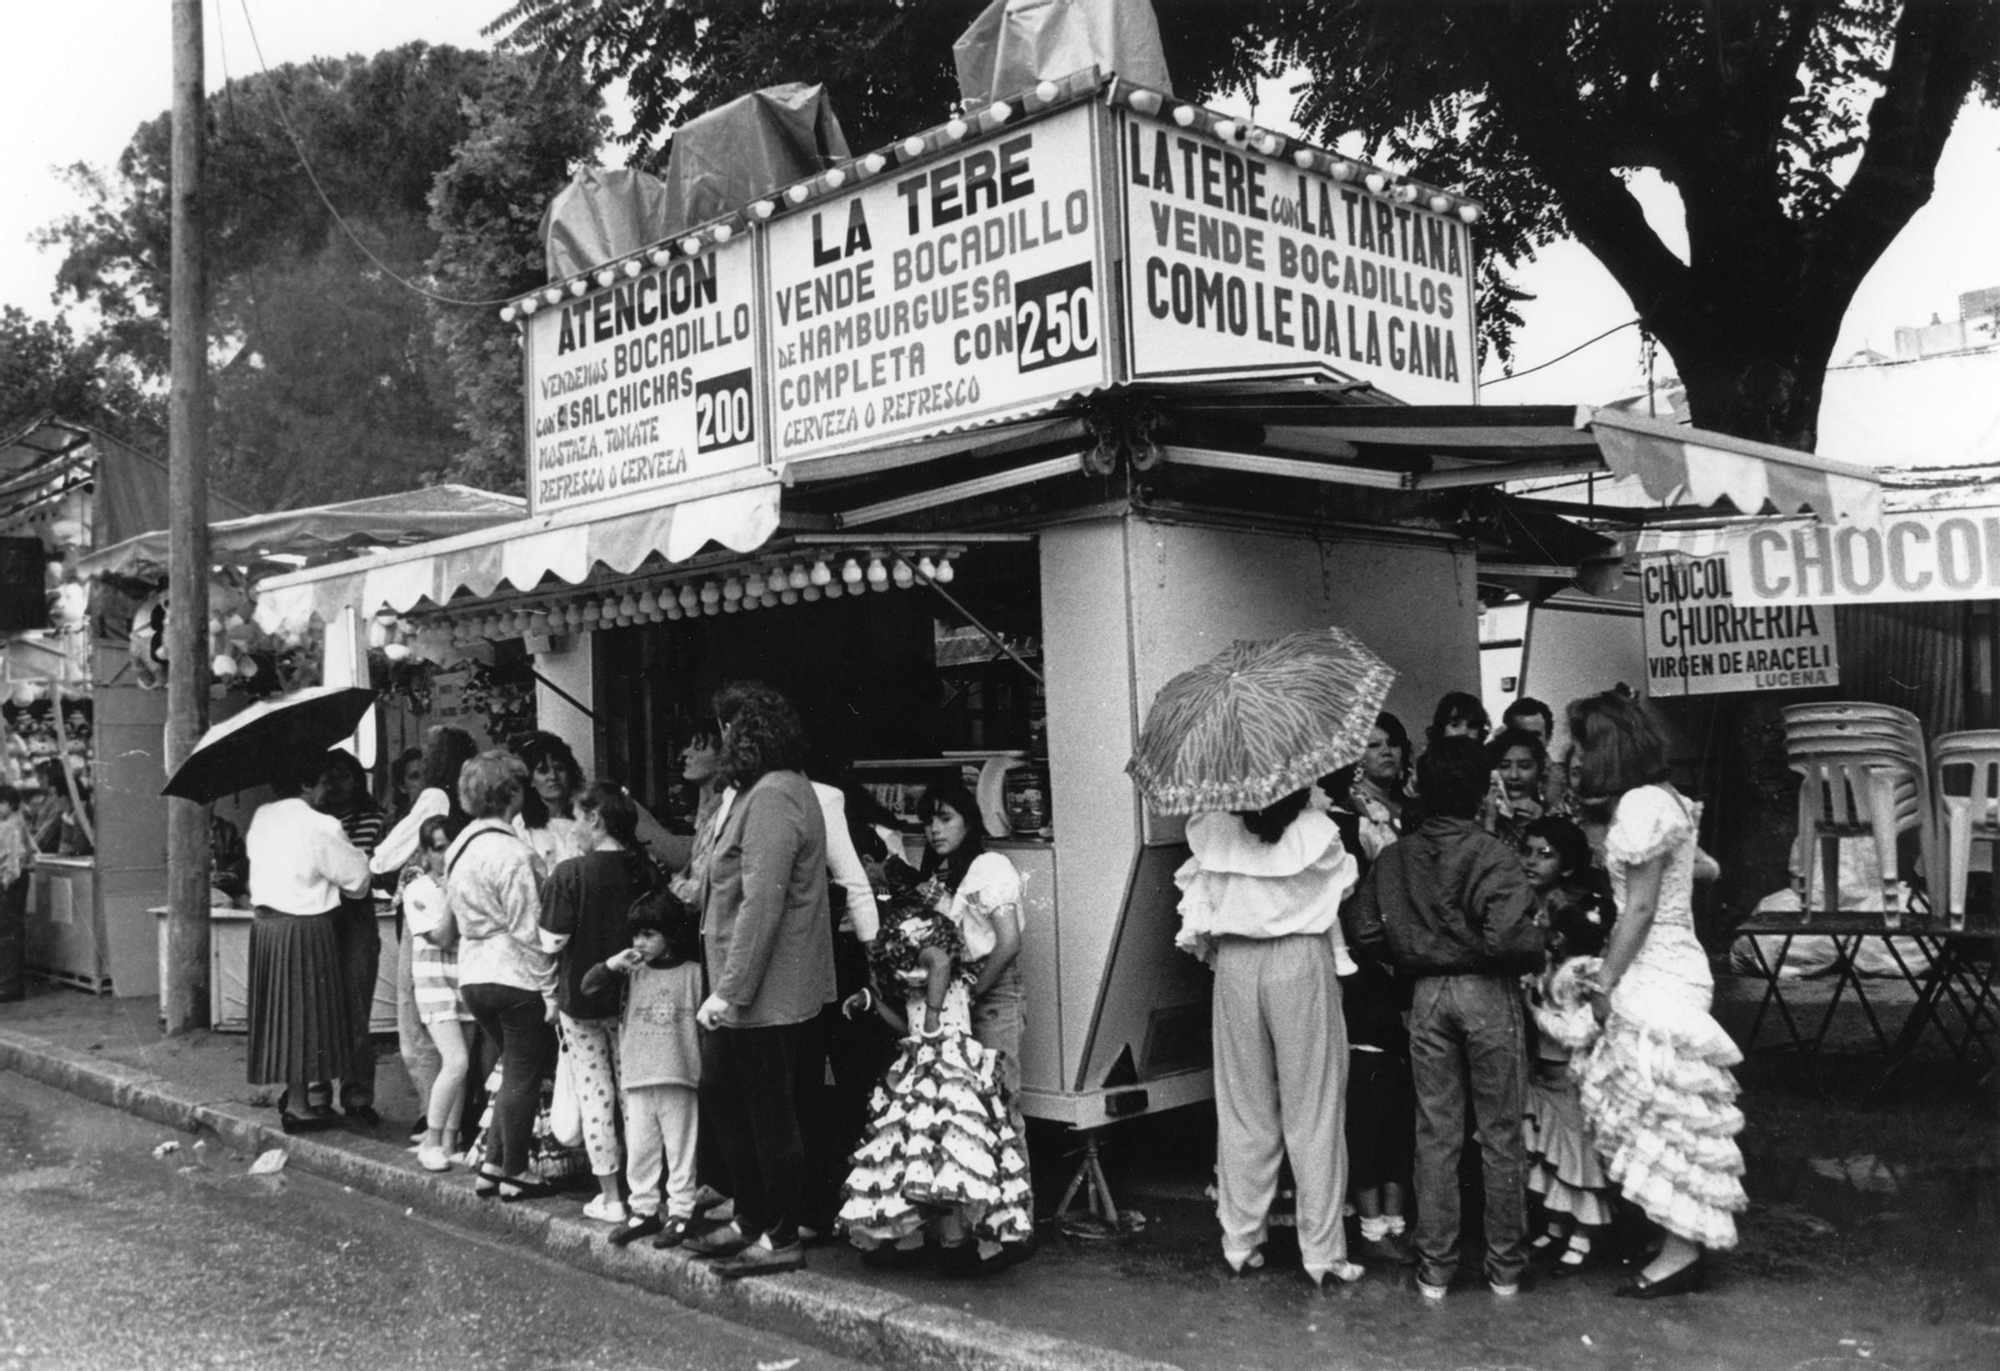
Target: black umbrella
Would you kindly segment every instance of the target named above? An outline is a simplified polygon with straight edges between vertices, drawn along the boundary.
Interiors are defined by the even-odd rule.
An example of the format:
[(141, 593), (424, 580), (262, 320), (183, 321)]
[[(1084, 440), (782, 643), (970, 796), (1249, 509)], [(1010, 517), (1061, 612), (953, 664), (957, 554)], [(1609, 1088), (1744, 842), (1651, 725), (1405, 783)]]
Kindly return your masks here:
[(160, 793), (206, 804), (230, 793), (272, 783), (291, 772), (302, 757), (320, 755), (351, 735), (377, 699), (374, 691), (360, 687), (320, 686), (305, 689), (259, 703), (208, 730)]

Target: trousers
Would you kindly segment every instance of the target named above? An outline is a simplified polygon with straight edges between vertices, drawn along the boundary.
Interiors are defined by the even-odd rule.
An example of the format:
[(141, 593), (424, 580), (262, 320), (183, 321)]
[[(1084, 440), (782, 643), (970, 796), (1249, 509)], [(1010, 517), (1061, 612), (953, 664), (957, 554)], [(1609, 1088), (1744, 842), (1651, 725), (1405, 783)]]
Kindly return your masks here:
[(494, 1101), (487, 1153), (488, 1169), (504, 1176), (522, 1176), (530, 1170), (534, 1123), (541, 1083), (553, 1067), (558, 1042), (554, 1028), (546, 1021), (544, 1001), (535, 992), (508, 985), (486, 983), (461, 986), (462, 995), (480, 1027), (498, 1047), (503, 1080)]
[(797, 1074), (807, 1023), (749, 1028), (719, 1027), (701, 1039), (701, 1127), (713, 1129), (716, 1154), (727, 1172), (740, 1232), (768, 1237), (771, 1247), (785, 1247), (797, 1242), (805, 1188), (805, 1144), (797, 1112)]
[(698, 1109), (696, 1088), (682, 1085), (661, 1084), (627, 1088), (622, 1095), (625, 1124), (626, 1172), (631, 1212), (640, 1216), (660, 1213), (663, 1197), (669, 1218), (691, 1218), (696, 1194), (695, 1165)]
[(569, 1054), (571, 1078), (576, 1094), (582, 1124), (584, 1145), (595, 1176), (617, 1176), (623, 1165), (617, 1119), (618, 1081), (618, 1021), (614, 1019), (577, 1020), (564, 1013), (559, 1016), (561, 1047)]
[(1217, 947), (1212, 1013), (1218, 1141), (1218, 1192), (1225, 1258), (1238, 1265), (1265, 1240), (1282, 1158), (1289, 1153), (1296, 1186), (1298, 1240), (1306, 1271), (1321, 1276), (1347, 1261), (1342, 1209), (1348, 1185), (1344, 1122), (1348, 1049), (1332, 940), (1322, 935), (1296, 935), (1270, 939), (1224, 938)]
[(1522, 1131), (1526, 1055), (1522, 1003), (1516, 978), (1499, 974), (1421, 977), (1415, 984), (1409, 1036), (1416, 1105), (1415, 1191), (1418, 1213), (1413, 1237), (1420, 1256), (1419, 1278), (1432, 1286), (1449, 1286), (1458, 1268), (1461, 1236), (1459, 1165), (1465, 1139), (1468, 1106), (1478, 1130), (1484, 1190), (1485, 1276), (1492, 1284), (1515, 1285), (1527, 1262), (1525, 1204), (1526, 1165)]
[(342, 1106), (373, 1105), (376, 1067), (374, 1047), (370, 1029), (380, 957), (380, 936), (371, 895), (358, 899), (343, 899), (332, 914), (339, 953), (341, 972), (353, 1028), (348, 1075), (342, 1078)]
[(420, 1110), (426, 1109), (442, 1066), (442, 1057), (432, 1036), (423, 1022), (416, 1003), (413, 962), (415, 935), (405, 928), (398, 944), (397, 965), (397, 1021), (399, 1054), (418, 1099)]

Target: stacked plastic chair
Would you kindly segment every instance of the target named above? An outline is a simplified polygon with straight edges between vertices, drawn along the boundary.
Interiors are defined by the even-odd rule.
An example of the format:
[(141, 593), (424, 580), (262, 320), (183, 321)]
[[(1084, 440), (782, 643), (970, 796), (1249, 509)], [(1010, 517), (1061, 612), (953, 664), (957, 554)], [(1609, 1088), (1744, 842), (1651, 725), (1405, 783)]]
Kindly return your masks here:
[[(1953, 927), (1963, 927), (1966, 910), (1967, 874), (1973, 841), (1987, 842), (1995, 855), (1994, 868), (2000, 872), (2000, 730), (1979, 730), (1940, 735), (1932, 753), (1933, 777), (1945, 862), (1946, 911)], [(1961, 771), (1966, 774), (1964, 795), (1952, 793), (1950, 785)]]
[(1823, 880), (1829, 901), (1838, 899), (1838, 840), (1864, 837), (1875, 844), (1881, 878), (1881, 907), (1892, 926), (1900, 922), (1906, 886), (1898, 880), (1897, 837), (1915, 829), (1924, 876), (1934, 879), (1940, 871), (1938, 830), (1929, 762), (1920, 726), (1913, 714), (1890, 706), (1845, 702), (1787, 706), (1783, 711), (1790, 766), (1803, 777), (1799, 802), (1799, 829), (1804, 870), (1803, 909), (1809, 919)]

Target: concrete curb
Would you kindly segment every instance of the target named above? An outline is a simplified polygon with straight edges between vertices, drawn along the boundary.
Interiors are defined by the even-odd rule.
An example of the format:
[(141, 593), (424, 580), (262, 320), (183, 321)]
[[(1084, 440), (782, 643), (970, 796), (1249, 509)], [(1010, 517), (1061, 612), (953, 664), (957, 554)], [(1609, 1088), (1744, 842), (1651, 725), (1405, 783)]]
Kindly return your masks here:
[(721, 1280), (705, 1264), (676, 1251), (613, 1248), (602, 1226), (521, 1206), (480, 1200), (463, 1173), (437, 1176), (307, 1137), (288, 1136), (268, 1121), (271, 1112), (236, 1103), (212, 1104), (189, 1098), (158, 1074), (61, 1047), (29, 1035), (0, 1028), (0, 1066), (57, 1089), (183, 1132), (211, 1132), (235, 1151), (255, 1155), (274, 1147), (289, 1153), (287, 1164), (451, 1224), (518, 1241), (576, 1269), (665, 1295), (696, 1309), (784, 1334), (871, 1364), (902, 1368), (951, 1368), (955, 1371), (1176, 1371), (1171, 1365), (1013, 1327), (862, 1284), (809, 1271), (732, 1283)]

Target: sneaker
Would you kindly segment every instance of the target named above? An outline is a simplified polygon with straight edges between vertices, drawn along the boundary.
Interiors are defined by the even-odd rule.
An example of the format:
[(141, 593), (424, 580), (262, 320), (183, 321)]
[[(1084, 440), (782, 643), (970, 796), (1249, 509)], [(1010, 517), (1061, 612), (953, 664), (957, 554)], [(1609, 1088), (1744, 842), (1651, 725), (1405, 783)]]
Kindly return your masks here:
[(1419, 1278), (1415, 1282), (1418, 1293), (1428, 1302), (1442, 1302), (1448, 1294), (1448, 1286), (1442, 1285), (1433, 1285)]
[(600, 1193), (584, 1206), (583, 1216), (588, 1219), (604, 1222), (623, 1223), (628, 1220), (628, 1213), (625, 1205), (622, 1201)]
[(1512, 1297), (1519, 1294), (1521, 1287), (1519, 1281), (1507, 1282), (1489, 1281), (1489, 1288), (1494, 1295), (1505, 1298)]
[(429, 1172), (445, 1172), (451, 1168), (451, 1159), (441, 1146), (423, 1146), (417, 1149), (417, 1161), (422, 1168)]

